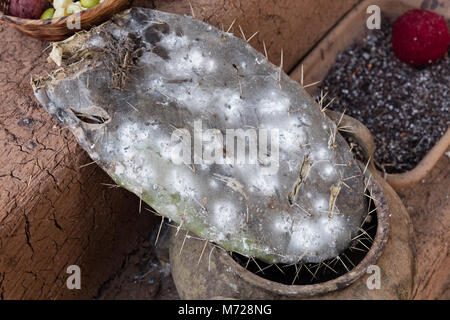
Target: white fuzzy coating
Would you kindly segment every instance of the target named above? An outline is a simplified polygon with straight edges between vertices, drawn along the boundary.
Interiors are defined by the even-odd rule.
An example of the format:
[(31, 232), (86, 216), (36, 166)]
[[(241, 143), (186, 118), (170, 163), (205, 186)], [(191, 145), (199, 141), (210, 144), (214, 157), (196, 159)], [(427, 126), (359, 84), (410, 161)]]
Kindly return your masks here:
[[(320, 261), (334, 256), (347, 246), (351, 237), (356, 232), (365, 212), (362, 180), (357, 178), (346, 181), (352, 188), (341, 187), (333, 212), (330, 216), (330, 188), (339, 184), (341, 177), (356, 176), (362, 172), (355, 164), (351, 167), (336, 166), (353, 160), (348, 147), (338, 133), (335, 148), (329, 148), (330, 132), (335, 126), (323, 113), (303, 89), (267, 61), (247, 44), (230, 35), (192, 19), (159, 12), (134, 9), (144, 13), (145, 19), (120, 28), (113, 24), (105, 24), (114, 36), (126, 36), (131, 30), (141, 36), (146, 48), (139, 60), (136, 70), (130, 77), (127, 90), (104, 90), (108, 85), (108, 78), (104, 71), (88, 70), (94, 80), (90, 89), (86, 85), (86, 78), (68, 80), (48, 94), (47, 109), (53, 114), (68, 106), (80, 111), (92, 105), (102, 107), (112, 116), (104, 131), (100, 130), (88, 132), (71, 118), (71, 127), (77, 138), (93, 157), (99, 158), (108, 172), (124, 186), (139, 195), (143, 192), (155, 201), (150, 204), (160, 213), (188, 227), (191, 222), (203, 236), (221, 245), (238, 244), (228, 250), (259, 252), (259, 258), (276, 257), (276, 262), (293, 262), (301, 258), (305, 261)], [(178, 144), (170, 138), (173, 131), (180, 128), (188, 130), (193, 137), (194, 122), (202, 120), (203, 130), (216, 130), (217, 137), (203, 142), (204, 152), (210, 154), (224, 146), (226, 129), (254, 130), (259, 133), (261, 129), (278, 130), (279, 159), (262, 158), (258, 153), (258, 162), (238, 164), (175, 163), (171, 158)], [(163, 30), (160, 25), (153, 22), (167, 23), (166, 32), (158, 31), (159, 42), (153, 43), (145, 37), (148, 29)], [(74, 91), (80, 92), (82, 97), (75, 105), (66, 97)], [(265, 175), (261, 171), (271, 165), (277, 165), (277, 170), (273, 174)], [(297, 188), (294, 204), (288, 201), (289, 195)], [(104, 45), (97, 37), (91, 44), (98, 46)], [(305, 172), (301, 171), (309, 161), (311, 166)], [(166, 55), (158, 55), (158, 48), (165, 50)], [(268, 139), (269, 149), (276, 146)]]

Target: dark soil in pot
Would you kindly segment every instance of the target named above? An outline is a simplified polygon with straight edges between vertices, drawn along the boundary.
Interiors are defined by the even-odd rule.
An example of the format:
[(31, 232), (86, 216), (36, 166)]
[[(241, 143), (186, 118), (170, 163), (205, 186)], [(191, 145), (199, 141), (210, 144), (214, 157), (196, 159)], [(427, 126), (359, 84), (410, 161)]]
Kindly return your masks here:
[(388, 173), (399, 173), (412, 170), (445, 133), (450, 123), (450, 58), (448, 54), (436, 63), (420, 68), (411, 67), (396, 58), (391, 45), (391, 26), (385, 23), (380, 30), (374, 30), (360, 43), (356, 43), (340, 53), (335, 63), (322, 83), (321, 89), (329, 94), (323, 104), (330, 102), (331, 98), (336, 98), (329, 108), (338, 111), (344, 111), (367, 126), (374, 136), (376, 145), (375, 161), (381, 170)]

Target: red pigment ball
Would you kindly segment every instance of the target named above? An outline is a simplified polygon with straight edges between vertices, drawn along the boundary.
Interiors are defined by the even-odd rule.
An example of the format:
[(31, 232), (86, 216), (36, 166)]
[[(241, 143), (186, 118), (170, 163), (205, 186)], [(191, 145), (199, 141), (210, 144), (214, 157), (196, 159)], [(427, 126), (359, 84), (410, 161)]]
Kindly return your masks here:
[(414, 66), (422, 66), (436, 61), (443, 57), (447, 52), (450, 41), (450, 36), (447, 25), (444, 18), (433, 12), (425, 10), (410, 10), (396, 20), (392, 27), (392, 47), (397, 57), (404, 62)]

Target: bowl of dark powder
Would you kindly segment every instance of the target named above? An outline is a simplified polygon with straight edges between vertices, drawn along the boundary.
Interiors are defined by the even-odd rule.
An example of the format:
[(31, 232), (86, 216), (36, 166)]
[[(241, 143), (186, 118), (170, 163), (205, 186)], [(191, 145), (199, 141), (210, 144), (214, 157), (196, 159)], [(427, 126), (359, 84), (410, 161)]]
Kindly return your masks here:
[[(382, 14), (382, 22), (379, 29), (369, 30), (366, 25), (368, 1), (363, 2), (345, 17), (341, 23), (303, 60), (304, 70), (295, 70), (291, 76), (297, 79), (304, 77), (304, 83), (322, 81), (313, 89), (309, 89), (314, 96), (319, 97), (326, 92), (326, 97), (322, 103), (331, 110), (341, 112), (358, 120), (366, 126), (373, 135), (376, 147), (373, 160), (374, 164), (388, 179), (394, 187), (400, 188), (420, 181), (448, 148), (450, 141), (450, 58), (448, 52), (443, 58), (432, 64), (419, 68), (408, 65), (398, 59), (395, 55), (391, 45), (392, 23), (398, 16), (412, 8), (410, 4), (417, 1), (391, 1), (378, 1)], [(449, 21), (450, 15), (450, 8), (437, 7), (444, 12), (438, 12)]]

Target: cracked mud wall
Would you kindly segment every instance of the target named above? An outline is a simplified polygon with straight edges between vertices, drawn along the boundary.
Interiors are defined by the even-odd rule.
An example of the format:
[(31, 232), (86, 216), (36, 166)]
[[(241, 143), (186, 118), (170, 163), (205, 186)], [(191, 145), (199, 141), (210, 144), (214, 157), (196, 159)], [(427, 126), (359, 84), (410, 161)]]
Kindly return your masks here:
[[(0, 89), (0, 299), (37, 299), (92, 298), (104, 296), (103, 289), (117, 274), (138, 245), (147, 239), (159, 221), (145, 210), (138, 212), (139, 199), (127, 191), (106, 186), (111, 180), (94, 164), (79, 168), (91, 161), (77, 145), (75, 140), (67, 130), (61, 127), (35, 102), (29, 82), (32, 74), (44, 74), (56, 67), (46, 61), (48, 43), (26, 37), (10, 27), (0, 24), (0, 39), (4, 40), (0, 51)], [(262, 40), (266, 42), (271, 61), (278, 65), (280, 58), (280, 49), (284, 49), (284, 70), (290, 70), (297, 62), (334, 24), (337, 20), (358, 1), (354, 0), (334, 2), (321, 0), (293, 1), (224, 1), (191, 1), (196, 17), (220, 27), (222, 23), (227, 26), (237, 17), (234, 33), (239, 35), (238, 23), (248, 37), (259, 30), (252, 43), (258, 50), (263, 51)], [(137, 6), (145, 6), (176, 13), (190, 13), (189, 2), (177, 0), (173, 1), (134, 1)], [(68, 290), (65, 285), (67, 277), (66, 268), (73, 264), (80, 265), (82, 272), (82, 290)]]

